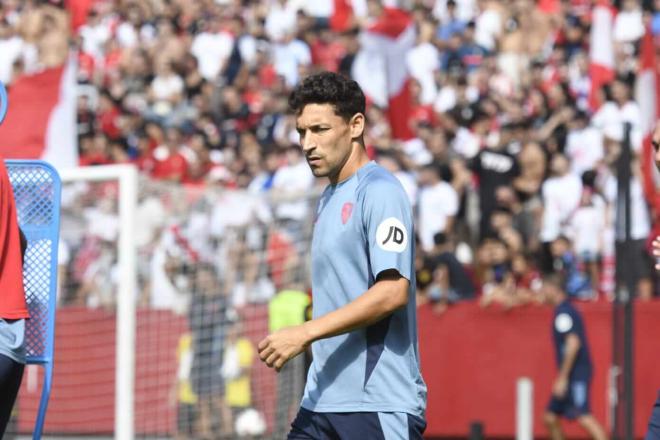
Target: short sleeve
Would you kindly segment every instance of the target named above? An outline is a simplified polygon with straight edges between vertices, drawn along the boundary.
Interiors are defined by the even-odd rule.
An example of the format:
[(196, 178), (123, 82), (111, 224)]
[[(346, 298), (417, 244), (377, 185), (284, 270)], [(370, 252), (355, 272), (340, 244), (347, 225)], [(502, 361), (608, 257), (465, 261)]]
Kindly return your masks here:
[(390, 182), (383, 179), (369, 184), (364, 193), (363, 208), (363, 223), (367, 244), (371, 271), (374, 279), (383, 271), (393, 269), (408, 280), (412, 280), (412, 265), (414, 254), (414, 234), (412, 216), (412, 209), (404, 190), (398, 182)]

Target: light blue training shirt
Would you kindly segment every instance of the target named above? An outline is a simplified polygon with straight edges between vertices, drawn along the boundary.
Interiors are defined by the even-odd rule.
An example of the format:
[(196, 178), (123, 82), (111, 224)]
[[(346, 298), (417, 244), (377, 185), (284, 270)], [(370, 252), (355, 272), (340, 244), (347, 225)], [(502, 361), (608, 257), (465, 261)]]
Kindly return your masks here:
[(376, 324), (341, 335), (317, 341), (312, 344), (313, 360), (309, 372), (301, 407), (316, 412), (403, 412), (424, 418), (426, 403), (426, 387), (420, 372), (415, 301), (414, 254), (415, 250), (412, 209), (402, 186), (394, 176), (376, 163), (370, 162), (345, 181), (327, 187), (319, 201), (312, 245), (312, 273), (313, 317), (317, 318), (335, 310), (356, 299), (373, 286), (379, 273), (392, 268), (410, 281), (407, 304)]

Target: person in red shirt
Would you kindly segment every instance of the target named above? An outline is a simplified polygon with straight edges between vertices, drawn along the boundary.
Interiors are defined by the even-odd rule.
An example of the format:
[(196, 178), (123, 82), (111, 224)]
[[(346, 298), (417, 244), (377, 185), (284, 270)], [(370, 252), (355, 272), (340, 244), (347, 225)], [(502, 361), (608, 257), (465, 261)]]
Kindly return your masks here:
[(27, 243), (19, 228), (16, 213), (16, 209), (12, 189), (4, 162), (4, 158), (0, 157), (0, 438), (3, 437), (22, 379), (25, 361), (24, 337), (25, 333), (25, 321), (29, 316), (25, 299), (22, 271), (23, 267), (23, 256)]
[(179, 128), (171, 127), (167, 129), (164, 143), (155, 148), (152, 153), (152, 157), (154, 161), (152, 172), (151, 174), (154, 179), (176, 182), (181, 182), (185, 179), (188, 167), (188, 163), (180, 151), (183, 144), (182, 134)]

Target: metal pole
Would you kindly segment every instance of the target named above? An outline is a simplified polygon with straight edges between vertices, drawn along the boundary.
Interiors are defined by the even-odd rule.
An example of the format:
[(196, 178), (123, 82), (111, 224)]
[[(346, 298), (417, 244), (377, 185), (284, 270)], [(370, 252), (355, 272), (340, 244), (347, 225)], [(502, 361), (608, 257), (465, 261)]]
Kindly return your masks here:
[(622, 150), (617, 165), (617, 179), (618, 183), (617, 194), (616, 226), (617, 282), (616, 298), (613, 307), (613, 361), (615, 367), (619, 367), (620, 374), (617, 378), (616, 389), (618, 394), (615, 405), (613, 439), (621, 439), (632, 440), (634, 432), (633, 367), (633, 335), (634, 301), (636, 287), (632, 272), (628, 266), (634, 249), (631, 234), (631, 196), (630, 191), (632, 155), (630, 143), (631, 124), (627, 122), (624, 125), (624, 138), (621, 146)]

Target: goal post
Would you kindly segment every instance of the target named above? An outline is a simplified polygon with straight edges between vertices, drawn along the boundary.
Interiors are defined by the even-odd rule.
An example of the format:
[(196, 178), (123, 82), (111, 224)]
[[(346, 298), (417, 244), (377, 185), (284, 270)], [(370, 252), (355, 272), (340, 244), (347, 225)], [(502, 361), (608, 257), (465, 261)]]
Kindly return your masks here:
[[(298, 358), (302, 367), (279, 375), (258, 360), (256, 347), (283, 314), (305, 320), (308, 299), (311, 232), (318, 193), (276, 194), (217, 185), (191, 186), (149, 179), (128, 164), (79, 168), (63, 171), (60, 273), (62, 282), (58, 298), (58, 361), (46, 430), (47, 434), (120, 438), (215, 438), (232, 433), (237, 436), (279, 435), (284, 422), (285, 428), (301, 400), (305, 358)], [(25, 434), (35, 410), (35, 387), (41, 379), (29, 375), (19, 397), (14, 433)]]
[(137, 249), (135, 240), (138, 185), (138, 169), (132, 165), (104, 165), (106, 166), (81, 167), (64, 170), (60, 173), (63, 183), (71, 183), (81, 181), (94, 182), (117, 181), (119, 185), (119, 226), (118, 249), (118, 281), (116, 323), (116, 335), (115, 409), (114, 431), (116, 440), (129, 440), (134, 438), (134, 400), (135, 366), (136, 314), (137, 282)]

